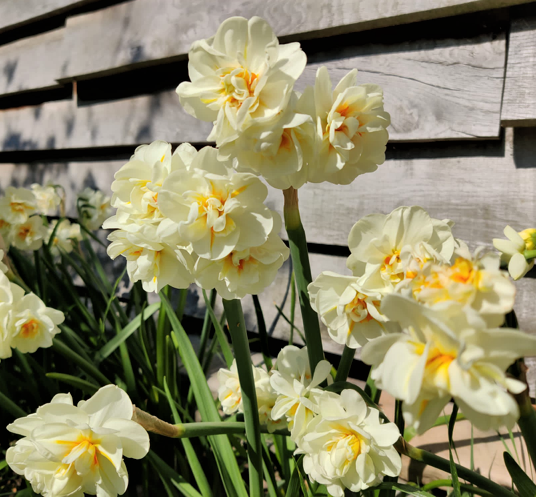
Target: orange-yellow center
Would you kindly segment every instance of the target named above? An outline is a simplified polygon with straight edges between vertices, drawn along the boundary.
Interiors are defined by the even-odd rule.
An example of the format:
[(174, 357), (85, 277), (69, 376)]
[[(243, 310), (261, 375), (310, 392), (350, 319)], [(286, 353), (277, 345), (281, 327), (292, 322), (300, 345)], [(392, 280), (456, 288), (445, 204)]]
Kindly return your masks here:
[(38, 334), (39, 330), (39, 322), (35, 319), (32, 318), (21, 326), (21, 333), (20, 333), (23, 338), (33, 338)]

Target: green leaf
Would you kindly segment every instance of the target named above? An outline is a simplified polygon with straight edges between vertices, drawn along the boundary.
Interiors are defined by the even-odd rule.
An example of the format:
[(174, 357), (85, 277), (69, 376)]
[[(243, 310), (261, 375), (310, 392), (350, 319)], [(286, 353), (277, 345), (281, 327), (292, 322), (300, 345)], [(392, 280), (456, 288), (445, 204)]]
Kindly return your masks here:
[(220, 323), (216, 317), (213, 309), (207, 297), (205, 290), (203, 290), (203, 296), (205, 301), (206, 307), (210, 315), (220, 347), (224, 356), (227, 367), (230, 368), (234, 359), (233, 355), (225, 334)]
[(70, 385), (80, 389), (90, 394), (94, 394), (99, 388), (99, 386), (77, 377), (71, 375), (60, 373), (50, 372), (52, 373), (46, 373), (47, 377)]
[(58, 339), (54, 337), (53, 342), (53, 346), (54, 350), (79, 366), (83, 370), (99, 382), (100, 384), (105, 385), (113, 383), (107, 377), (103, 375), (97, 367), (87, 361), (82, 357), (68, 347)]
[(162, 303), (154, 303), (145, 308), (144, 312), (139, 314), (113, 338), (101, 348), (94, 360), (98, 363), (107, 357), (112, 353), (139, 328), (143, 317), (144, 322), (155, 313), (160, 307)]
[(523, 471), (510, 454), (504, 451), (503, 456), (506, 467), (514, 483), (518, 490), (521, 497), (536, 497), (536, 486), (525, 472)]
[(433, 494), (429, 493), (418, 488), (413, 486), (404, 484), (396, 483), (383, 483), (378, 486), (373, 488), (381, 490), (392, 490), (402, 492), (403, 494), (418, 497), (434, 497)]
[(268, 342), (268, 338), (266, 326), (261, 304), (257, 295), (252, 295), (257, 321), (257, 329), (259, 334), (262, 353), (263, 354), (264, 362), (268, 370), (272, 369), (272, 362), (269, 351)]
[(0, 460), (0, 470), (2, 470), (7, 467), (7, 462), (6, 460), (2, 460), (1, 462)]
[[(182, 438), (181, 442), (185, 450), (189, 465), (201, 493), (203, 497), (212, 497), (212, 491), (209, 484), (200, 462), (190, 440), (187, 438)], [(182, 421), (168, 387), (166, 379), (165, 377), (163, 382), (166, 395), (173, 417), (175, 424), (181, 424)]]
[(180, 475), (169, 466), (158, 456), (151, 450), (148, 454), (148, 459), (158, 472), (161, 479), (164, 485), (167, 479), (175, 486), (180, 493), (186, 497), (202, 497), (198, 491)]
[[(298, 468), (298, 463), (294, 465), (294, 470), (293, 470), (288, 484), (287, 491), (284, 497), (296, 497), (298, 494), (301, 485), (300, 484), (301, 477)], [(302, 455), (300, 459), (304, 457)]]
[(453, 488), (452, 497), (461, 497), (461, 489), (456, 467), (453, 457), (454, 444), (453, 439), (453, 431), (458, 411), (458, 407), (456, 403), (454, 403), (452, 412), (450, 418), (448, 429), (449, 451), (450, 471), (452, 478), (452, 484)]
[[(179, 346), (179, 353), (190, 380), (198, 408), (203, 421), (212, 422), (222, 422), (201, 366), (190, 341), (183, 327), (175, 314), (171, 305), (165, 294), (161, 292), (160, 297), (169, 317), (174, 335)], [(207, 437), (213, 449), (215, 457), (228, 497), (248, 497), (240, 471), (228, 437), (220, 435)]]
[(27, 413), (17, 405), (14, 402), (1, 392), (0, 393), (0, 409), (9, 412), (14, 418), (25, 417), (27, 416)]

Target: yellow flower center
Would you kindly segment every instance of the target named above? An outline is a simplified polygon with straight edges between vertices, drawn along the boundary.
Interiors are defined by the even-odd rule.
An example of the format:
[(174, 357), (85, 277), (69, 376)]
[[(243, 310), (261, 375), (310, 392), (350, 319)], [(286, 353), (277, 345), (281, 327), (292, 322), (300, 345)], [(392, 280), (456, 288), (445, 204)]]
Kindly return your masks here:
[[(456, 359), (457, 355), (456, 351), (444, 351), (439, 345), (434, 344), (429, 351), (425, 367), (424, 378), (425, 383), (447, 389), (449, 385), (448, 369), (451, 363)], [(425, 344), (420, 342), (411, 342), (414, 348), (415, 353), (422, 355), (425, 349)]]
[[(367, 322), (375, 319), (369, 314), (366, 300), (366, 296), (358, 292), (357, 291), (354, 299), (349, 303), (345, 305), (344, 310), (346, 314), (348, 314), (350, 319), (354, 322)], [(380, 305), (380, 301), (373, 301), (372, 303), (376, 306)], [(353, 326), (353, 322), (350, 327), (349, 334)]]
[(36, 319), (32, 318), (24, 323), (21, 327), (21, 331), (20, 333), (23, 338), (29, 338), (29, 339), (33, 338), (38, 334), (39, 330), (39, 323)]
[(402, 265), (400, 257), (400, 250), (393, 249), (392, 254), (385, 257), (382, 265), (380, 269), (381, 274), (383, 279), (390, 280), (393, 284), (398, 282), (404, 279), (404, 273), (402, 269)]
[(536, 229), (532, 228), (529, 228), (519, 232), (519, 234), (525, 242), (526, 250), (532, 250), (536, 249)]
[(29, 226), (23, 226), (19, 229), (18, 233), (18, 237), (24, 240), (25, 240), (32, 230), (31, 229)]
[(11, 210), (14, 212), (24, 214), (27, 210), (31, 210), (35, 209), (24, 202), (12, 201), (10, 204)]
[[(225, 95), (225, 102), (234, 107), (240, 108), (244, 101), (249, 97), (254, 96), (255, 90), (259, 80), (259, 75), (249, 71), (242, 67), (237, 68), (228, 68), (223, 70), (220, 74), (222, 87), (221, 90), (222, 94)], [(206, 101), (205, 103), (210, 103), (210, 101)]]
[(100, 442), (99, 438), (93, 438), (93, 434), (91, 431), (88, 435), (80, 434), (75, 441), (70, 441), (58, 440), (55, 442), (66, 446), (66, 450), (63, 457), (62, 462), (65, 464), (71, 464), (80, 459), (84, 460), (86, 466), (90, 471), (94, 471), (99, 465), (98, 455), (100, 455), (106, 458), (113, 464), (109, 456), (101, 450), (99, 446)]

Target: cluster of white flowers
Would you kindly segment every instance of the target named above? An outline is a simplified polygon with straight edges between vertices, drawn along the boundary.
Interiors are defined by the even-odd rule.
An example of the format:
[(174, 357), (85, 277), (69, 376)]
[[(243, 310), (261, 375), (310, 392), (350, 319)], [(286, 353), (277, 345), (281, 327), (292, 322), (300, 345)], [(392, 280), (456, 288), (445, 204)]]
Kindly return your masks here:
[(230, 160), (237, 170), (262, 175), (270, 185), (281, 189), (298, 188), (307, 182), (319, 183), (325, 181), (337, 184), (349, 184), (360, 174), (374, 171), (385, 159), (385, 148), (388, 138), (387, 127), (390, 123), (389, 114), (383, 110), (383, 90), (377, 85), (366, 84), (357, 86), (356, 70), (350, 71), (333, 90), (327, 69), (323, 66), (318, 70), (314, 86), (306, 88), (301, 95), (293, 90), (294, 84), (305, 68), (306, 57), (298, 42), (281, 45), (267, 22), (257, 16), (249, 20), (239, 17), (233, 17), (223, 22), (213, 37), (195, 42), (189, 53), (189, 73), (191, 81), (178, 85), (177, 92), (186, 111), (200, 120), (215, 122), (208, 139), (215, 141), (218, 147), (218, 158), (223, 161)]
[(45, 222), (43, 216), (57, 214), (61, 199), (54, 186), (48, 185), (42, 186), (38, 184), (32, 184), (31, 189), (23, 188), (8, 187), (4, 196), (0, 198), (0, 233), (7, 248), (13, 246), (20, 250), (38, 250), (42, 247), (43, 243), (48, 244), (52, 235), (51, 252), (55, 255), (59, 255), (59, 249), (69, 252), (73, 250), (73, 243), (81, 239), (80, 226), (65, 219), (61, 221), (60, 225), (56, 228), (57, 221)]
[[(367, 406), (363, 399), (353, 390), (342, 390), (341, 395), (320, 389), (322, 382), (332, 383), (331, 364), (324, 360), (317, 364), (314, 375), (311, 375), (307, 349), (290, 345), (283, 348), (278, 355), (275, 369), (268, 372), (259, 367), (253, 367), (260, 422), (267, 425), (269, 433), (288, 426), (293, 441), (297, 444), (296, 454), (304, 454), (304, 469), (312, 480), (326, 485), (331, 496), (343, 497), (345, 487), (356, 492), (378, 484), (384, 476), (397, 476), (401, 469), (401, 459), (393, 445), (400, 436), (398, 428), (392, 423), (382, 423), (378, 410)], [(240, 385), (235, 362), (230, 370), (221, 369), (218, 374), (220, 385), (218, 394), (224, 413), (243, 412)]]
[(267, 187), (251, 173), (235, 173), (227, 163), (218, 160), (216, 148), (206, 147), (199, 152), (189, 144), (182, 144), (171, 154), (171, 144), (158, 141), (138, 147), (130, 161), (117, 172), (112, 187), (112, 205), (117, 208), (117, 214), (106, 221), (104, 227), (117, 229), (108, 237), (112, 242), (108, 249), (110, 257), (124, 256), (127, 260), (127, 270), (132, 281), (142, 281), (145, 291), (159, 291), (165, 284), (184, 289), (195, 280), (204, 289), (216, 288), (222, 297), (232, 299), (258, 293), (271, 283), (277, 271), (288, 257), (289, 251), (278, 235), (282, 225), (280, 216), (266, 207), (263, 203), (267, 195)]
[[(57, 326), (64, 321), (64, 314), (60, 311), (47, 307), (41, 299), (32, 293), (26, 294), (22, 288), (9, 280), (4, 273), (7, 268), (2, 262), (0, 277), (0, 359), (12, 357), (12, 347), (24, 353), (33, 353), (39, 348), (51, 347), (53, 337), (61, 331)], [(5, 254), (0, 249), (0, 261)]]
[(112, 207), (110, 203), (110, 197), (101, 191), (92, 189), (88, 187), (77, 195), (77, 204), (80, 222), (89, 230), (96, 230), (100, 228), (105, 220), (112, 215)]
[(421, 432), (431, 427), (448, 401), (453, 397), (466, 416), (479, 428), (486, 429), (504, 426), (511, 428), (519, 416), (518, 406), (509, 393), (519, 393), (526, 387), (522, 382), (506, 378), (505, 370), (515, 359), (536, 353), (536, 338), (514, 329), (499, 328), (514, 305), (515, 289), (506, 272), (500, 270), (500, 259), (497, 254), (479, 249), (471, 255), (465, 243), (453, 238), (450, 221), (433, 219), (420, 207), (400, 207), (388, 215), (375, 214), (364, 217), (355, 224), (349, 235), (350, 256), (347, 263), (354, 276), (343, 276), (330, 272), (322, 273), (309, 287), (312, 307), (317, 311), (333, 339), (352, 348), (363, 346), (362, 360), (373, 367), (372, 376), (377, 386), (403, 401), (403, 410), (406, 423)]
[(33, 491), (46, 497), (62, 497), (70, 496), (81, 497), (85, 494), (112, 497), (124, 494), (128, 485), (128, 475), (123, 457), (142, 459), (149, 451), (149, 438), (146, 430), (132, 419), (133, 405), (127, 394), (113, 384), (102, 388), (86, 401), (80, 401), (76, 407), (70, 394), (57, 394), (50, 403), (39, 407), (35, 413), (16, 420), (6, 428), (11, 432), (24, 437), (6, 451), (6, 461), (14, 472), (25, 477), (31, 484)]

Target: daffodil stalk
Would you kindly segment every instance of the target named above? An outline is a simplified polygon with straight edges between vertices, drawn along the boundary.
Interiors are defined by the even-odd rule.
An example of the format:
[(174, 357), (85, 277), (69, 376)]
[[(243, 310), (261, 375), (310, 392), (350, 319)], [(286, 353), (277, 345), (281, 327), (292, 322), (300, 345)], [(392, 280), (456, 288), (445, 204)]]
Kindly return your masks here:
[(346, 345), (344, 348), (342, 356), (338, 366), (337, 373), (335, 378), (335, 382), (346, 381), (350, 371), (355, 353), (356, 350)]
[[(395, 446), (399, 453), (407, 456), (415, 460), (444, 471), (450, 474), (450, 464), (449, 460), (443, 458), (421, 449), (411, 446), (401, 436)], [(514, 493), (475, 472), (456, 464), (456, 469), (459, 477), (466, 480), (481, 489), (489, 492), (496, 497), (515, 497)]]
[(251, 355), (243, 313), (240, 300), (236, 299), (230, 300), (222, 299), (229, 326), (238, 372), (244, 410), (246, 437), (248, 446), (249, 476), (249, 484), (250, 496), (259, 497), (263, 496), (263, 475), (260, 427), (254, 377), (252, 368)]
[(308, 349), (311, 371), (313, 375), (317, 364), (324, 359), (323, 349), (318, 316), (312, 308), (310, 302), (307, 288), (312, 279), (305, 233), (301, 221), (298, 204), (298, 190), (291, 187), (283, 191), (284, 199), (284, 213), (285, 225), (288, 236), (295, 277), (297, 285), (307, 347)]
[[(527, 388), (519, 394), (515, 394), (514, 397), (519, 407), (520, 417), (517, 422), (524, 438), (533, 464), (536, 469), (536, 412), (530, 398), (529, 393), (528, 384)], [(516, 378), (526, 383), (526, 375), (527, 367), (522, 359), (517, 361), (512, 367), (510, 371), (514, 370)]]

